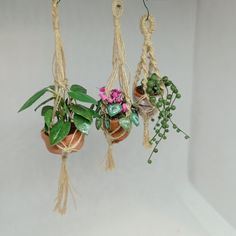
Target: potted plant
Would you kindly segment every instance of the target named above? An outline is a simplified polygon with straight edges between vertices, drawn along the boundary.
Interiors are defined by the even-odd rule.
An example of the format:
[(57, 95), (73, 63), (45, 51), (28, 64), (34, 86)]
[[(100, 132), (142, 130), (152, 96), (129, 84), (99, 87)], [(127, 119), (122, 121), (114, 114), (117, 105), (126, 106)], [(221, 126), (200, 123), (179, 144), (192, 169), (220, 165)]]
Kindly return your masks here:
[(60, 101), (55, 109), (54, 104), (57, 99), (58, 100), (57, 94), (55, 92), (55, 86), (49, 86), (41, 90), (36, 93), (25, 102), (18, 112), (20, 112), (28, 108), (36, 102), (40, 98), (45, 94), (49, 94), (49, 97), (38, 105), (34, 110), (36, 111), (41, 107), (41, 115), (43, 119), (44, 123), (43, 128), (41, 131), (41, 136), (44, 141), (49, 152), (56, 154), (61, 154), (64, 152), (75, 152), (80, 150), (83, 144), (84, 140), (84, 135), (87, 135), (90, 127), (92, 123), (93, 119), (96, 114), (94, 110), (93, 111), (93, 106), (86, 107), (83, 103), (97, 104), (96, 100), (87, 94), (87, 90), (83, 87), (74, 83), (68, 90), (64, 97), (59, 98)]
[(112, 89), (109, 95), (106, 96), (105, 87), (101, 87), (99, 91), (100, 91), (99, 95), (101, 99), (98, 102), (96, 109), (96, 113), (99, 115), (96, 119), (96, 128), (99, 130), (101, 127), (107, 133), (108, 133), (111, 139), (111, 144), (118, 143), (123, 140), (128, 136), (132, 126), (132, 124), (139, 125), (139, 120), (137, 112), (135, 107), (131, 106), (128, 104), (124, 95), (120, 89)]
[[(31, 106), (45, 94), (49, 94), (49, 97), (38, 105), (35, 109), (35, 111), (41, 108), (41, 114), (43, 118), (43, 128), (41, 131), (41, 136), (45, 143), (48, 150), (52, 153), (57, 154), (61, 154), (61, 169), (58, 184), (58, 191), (54, 210), (59, 212), (61, 214), (65, 214), (67, 209), (67, 204), (68, 194), (71, 189), (67, 165), (68, 155), (69, 153), (79, 151), (83, 144), (85, 135), (88, 134), (90, 126), (96, 113), (93, 109), (94, 105), (97, 103), (96, 100), (87, 94), (87, 90), (82, 86), (75, 84), (69, 87), (68, 80), (66, 74), (66, 66), (63, 45), (60, 32), (59, 13), (58, 7), (60, 0), (51, 0), (52, 4), (52, 19), (55, 42), (55, 51), (53, 61), (53, 69), (54, 85), (46, 87), (36, 93), (25, 102), (19, 110), (19, 112), (23, 111)], [(89, 107), (85, 106), (85, 103), (93, 104)]]
[[(129, 82), (127, 70), (126, 66), (125, 53), (124, 43), (122, 38), (121, 27), (121, 23), (120, 19), (122, 15), (124, 6), (123, 5), (123, 1), (117, 0), (112, 0), (112, 7), (114, 31), (113, 51), (112, 64), (112, 72), (110, 77), (107, 82), (106, 86), (101, 88), (99, 92), (100, 99), (96, 107), (96, 111), (99, 116), (96, 120), (96, 125), (97, 129), (101, 128), (104, 132), (108, 145), (107, 157), (106, 162), (106, 169), (111, 170), (115, 167), (113, 158), (112, 157), (112, 145), (120, 142), (126, 138), (129, 134), (132, 127), (132, 123), (138, 126), (138, 116), (136, 111), (132, 104), (129, 92)], [(118, 88), (115, 86), (115, 82), (118, 82), (119, 86)]]
[(145, 90), (143, 83), (138, 86), (135, 91), (135, 96), (138, 97), (142, 96), (145, 92), (148, 96), (148, 102), (158, 111), (156, 117), (157, 117), (156, 121), (153, 116), (151, 121), (155, 122), (154, 127), (154, 135), (150, 139), (150, 144), (153, 145), (153, 149), (148, 159), (148, 163), (152, 163), (151, 159), (153, 154), (158, 152), (158, 146), (162, 140), (166, 140), (171, 127), (179, 133), (184, 134), (185, 139), (190, 139), (189, 135), (187, 134), (181, 129), (176, 124), (173, 119), (173, 112), (177, 109), (175, 104), (176, 100), (181, 98), (181, 94), (180, 94), (178, 89), (174, 83), (166, 76), (161, 78), (157, 74), (153, 73), (150, 77), (147, 78), (147, 86)]
[[(176, 100), (181, 98), (181, 95), (175, 84), (166, 76), (162, 77), (158, 68), (156, 59), (155, 57), (153, 44), (151, 38), (154, 31), (155, 21), (153, 16), (149, 15), (145, 15), (141, 17), (140, 24), (141, 31), (144, 37), (144, 40), (141, 57), (140, 61), (138, 65), (133, 87), (133, 96), (138, 113), (141, 115), (144, 121), (144, 146), (148, 148), (154, 147), (148, 159), (148, 163), (152, 162), (151, 160), (153, 153), (158, 152), (158, 146), (161, 141), (166, 139), (171, 125), (178, 132), (182, 132), (187, 140), (189, 136), (177, 126), (173, 120), (173, 112), (176, 108), (175, 103)], [(149, 120), (155, 121), (154, 117), (157, 117), (154, 127), (155, 134), (150, 139), (149, 132)]]

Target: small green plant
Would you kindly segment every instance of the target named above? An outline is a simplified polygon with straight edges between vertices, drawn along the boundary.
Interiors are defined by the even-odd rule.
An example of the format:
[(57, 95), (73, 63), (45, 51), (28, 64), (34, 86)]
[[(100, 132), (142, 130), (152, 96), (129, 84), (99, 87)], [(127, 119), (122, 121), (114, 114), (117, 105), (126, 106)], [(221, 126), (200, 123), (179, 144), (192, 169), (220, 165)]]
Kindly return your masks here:
[[(177, 126), (172, 117), (173, 113), (176, 109), (176, 105), (175, 104), (176, 100), (181, 98), (181, 95), (175, 84), (166, 76), (162, 77), (163, 78), (158, 77), (154, 72), (148, 79), (146, 90), (146, 92), (152, 105), (156, 107), (158, 111), (158, 116), (156, 122), (154, 118), (152, 118), (152, 121), (155, 122), (154, 129), (154, 135), (150, 140), (150, 144), (154, 145), (153, 149), (148, 159), (148, 163), (151, 164), (152, 162), (151, 158), (153, 154), (158, 152), (158, 146), (162, 140), (166, 140), (168, 134), (171, 127), (178, 133), (182, 133), (187, 140), (191, 137)], [(144, 87), (143, 82), (138, 88), (141, 93), (144, 94)]]
[[(98, 115), (93, 109), (94, 105), (97, 104), (96, 100), (87, 94), (87, 90), (83, 87), (74, 83), (67, 91), (64, 97), (58, 97), (55, 91), (55, 86), (49, 86), (44, 88), (36, 93), (27, 100), (19, 110), (18, 113), (28, 108), (36, 102), (40, 98), (47, 93), (51, 96), (40, 104), (33, 110), (37, 111), (41, 107), (41, 115), (44, 120), (44, 132), (49, 135), (50, 144), (55, 145), (61, 142), (65, 137), (76, 129), (84, 134), (88, 134), (91, 125), (94, 117)], [(88, 103), (92, 106), (87, 107), (79, 103)], [(55, 109), (54, 104), (56, 99), (58, 105)]]

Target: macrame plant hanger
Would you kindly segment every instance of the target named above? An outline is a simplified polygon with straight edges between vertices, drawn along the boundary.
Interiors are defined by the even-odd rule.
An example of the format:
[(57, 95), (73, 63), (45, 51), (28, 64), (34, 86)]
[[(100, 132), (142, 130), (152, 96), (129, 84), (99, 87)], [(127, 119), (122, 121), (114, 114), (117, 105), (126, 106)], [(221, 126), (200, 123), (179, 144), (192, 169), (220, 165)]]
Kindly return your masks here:
[[(127, 118), (130, 114), (131, 108), (131, 99), (129, 93), (129, 83), (128, 76), (126, 71), (125, 52), (124, 43), (122, 38), (121, 29), (121, 24), (120, 19), (122, 15), (123, 11), (124, 3), (123, 5), (123, 0), (113, 0), (112, 5), (113, 20), (114, 30), (113, 55), (112, 60), (112, 72), (110, 77), (105, 87), (106, 94), (109, 95), (113, 87), (114, 83), (118, 80), (122, 92), (123, 92), (126, 102), (128, 108), (128, 112), (126, 114)], [(107, 157), (106, 162), (106, 170), (112, 170), (115, 166), (115, 164), (112, 155), (112, 144), (115, 143), (117, 137), (115, 138), (111, 136), (112, 133), (110, 133), (105, 129), (103, 129), (108, 145)], [(113, 133), (115, 132), (121, 128), (119, 126)], [(121, 133), (120, 136), (125, 135)]]
[[(59, 103), (65, 98), (65, 95), (68, 89), (68, 81), (66, 77), (66, 69), (64, 53), (60, 30), (59, 16), (58, 7), (60, 0), (52, 0), (52, 15), (53, 29), (55, 37), (55, 52), (53, 62), (53, 74), (54, 78), (55, 94), (56, 98), (54, 104), (53, 112), (53, 116), (51, 124), (52, 125), (55, 119), (55, 118)], [(74, 197), (72, 191), (69, 178), (67, 164), (68, 154), (73, 151), (76, 144), (72, 146), (73, 140), (75, 136), (75, 132), (70, 142), (69, 146), (67, 146), (62, 142), (56, 145), (62, 150), (61, 167), (58, 186), (58, 191), (56, 199), (56, 203), (54, 209), (56, 211), (61, 214), (65, 214), (67, 209), (67, 203), (69, 190)], [(77, 141), (80, 142), (80, 140)]]
[(149, 122), (153, 115), (157, 112), (157, 108), (152, 105), (149, 100), (148, 94), (146, 93), (148, 77), (154, 73), (160, 78), (160, 72), (158, 68), (157, 63), (154, 52), (154, 49), (152, 41), (152, 35), (154, 31), (155, 24), (155, 20), (153, 16), (149, 15), (149, 10), (148, 14), (141, 17), (140, 24), (140, 30), (144, 37), (144, 41), (141, 55), (141, 59), (138, 65), (133, 86), (134, 90), (136, 88), (139, 82), (143, 79), (142, 84), (143, 82), (144, 93), (140, 98), (135, 98), (139, 108), (139, 112), (143, 119), (144, 124), (144, 128), (143, 143), (146, 148), (150, 148), (151, 146), (149, 139)]

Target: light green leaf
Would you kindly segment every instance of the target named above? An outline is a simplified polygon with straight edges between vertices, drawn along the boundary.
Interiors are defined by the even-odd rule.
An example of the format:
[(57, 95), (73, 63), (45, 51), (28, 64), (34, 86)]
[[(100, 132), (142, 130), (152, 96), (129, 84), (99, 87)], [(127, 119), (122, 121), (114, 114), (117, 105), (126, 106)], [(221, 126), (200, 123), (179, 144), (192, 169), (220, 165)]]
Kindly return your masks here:
[(76, 92), (77, 94), (77, 92), (86, 94), (87, 92), (87, 90), (83, 87), (79, 85), (75, 84), (71, 86), (70, 89), (72, 92)]
[(80, 92), (69, 91), (68, 94), (72, 99), (78, 100), (82, 102), (95, 104), (98, 102), (95, 99), (88, 95)]
[(127, 131), (130, 130), (131, 126), (131, 122), (129, 118), (121, 118), (119, 121), (120, 126)]
[(116, 115), (121, 112), (122, 108), (120, 104), (110, 104), (112, 105), (108, 105), (107, 108), (108, 114), (112, 117)]
[(74, 123), (77, 129), (78, 130), (82, 133), (87, 134), (89, 133), (89, 131), (91, 124), (88, 120), (83, 117), (79, 115), (75, 114), (74, 117)]
[(52, 145), (54, 145), (60, 142), (69, 134), (71, 127), (71, 123), (69, 122), (65, 122), (61, 120), (59, 120), (52, 128), (50, 131), (49, 138), (51, 146)]
[(139, 126), (139, 118), (137, 114), (138, 113), (132, 112), (131, 114), (131, 118), (130, 116), (132, 122), (136, 125), (134, 126)]
[(23, 105), (19, 110), (18, 112), (20, 112), (26, 109), (32, 105), (34, 103), (48, 91), (48, 87), (45, 88), (39, 91), (29, 98)]

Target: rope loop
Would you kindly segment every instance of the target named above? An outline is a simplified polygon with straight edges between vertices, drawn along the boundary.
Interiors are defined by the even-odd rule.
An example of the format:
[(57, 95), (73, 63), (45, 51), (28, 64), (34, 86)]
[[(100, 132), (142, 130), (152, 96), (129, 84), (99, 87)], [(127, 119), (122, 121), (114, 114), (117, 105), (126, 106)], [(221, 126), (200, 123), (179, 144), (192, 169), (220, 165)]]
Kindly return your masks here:
[(123, 12), (123, 0), (113, 0), (112, 7), (113, 16), (119, 18), (122, 16)]
[(142, 16), (142, 17), (140, 21), (140, 25), (141, 31), (144, 36), (145, 40), (147, 38), (151, 38), (151, 36), (155, 30), (155, 21), (154, 17), (150, 15), (147, 19), (147, 15), (146, 15)]

